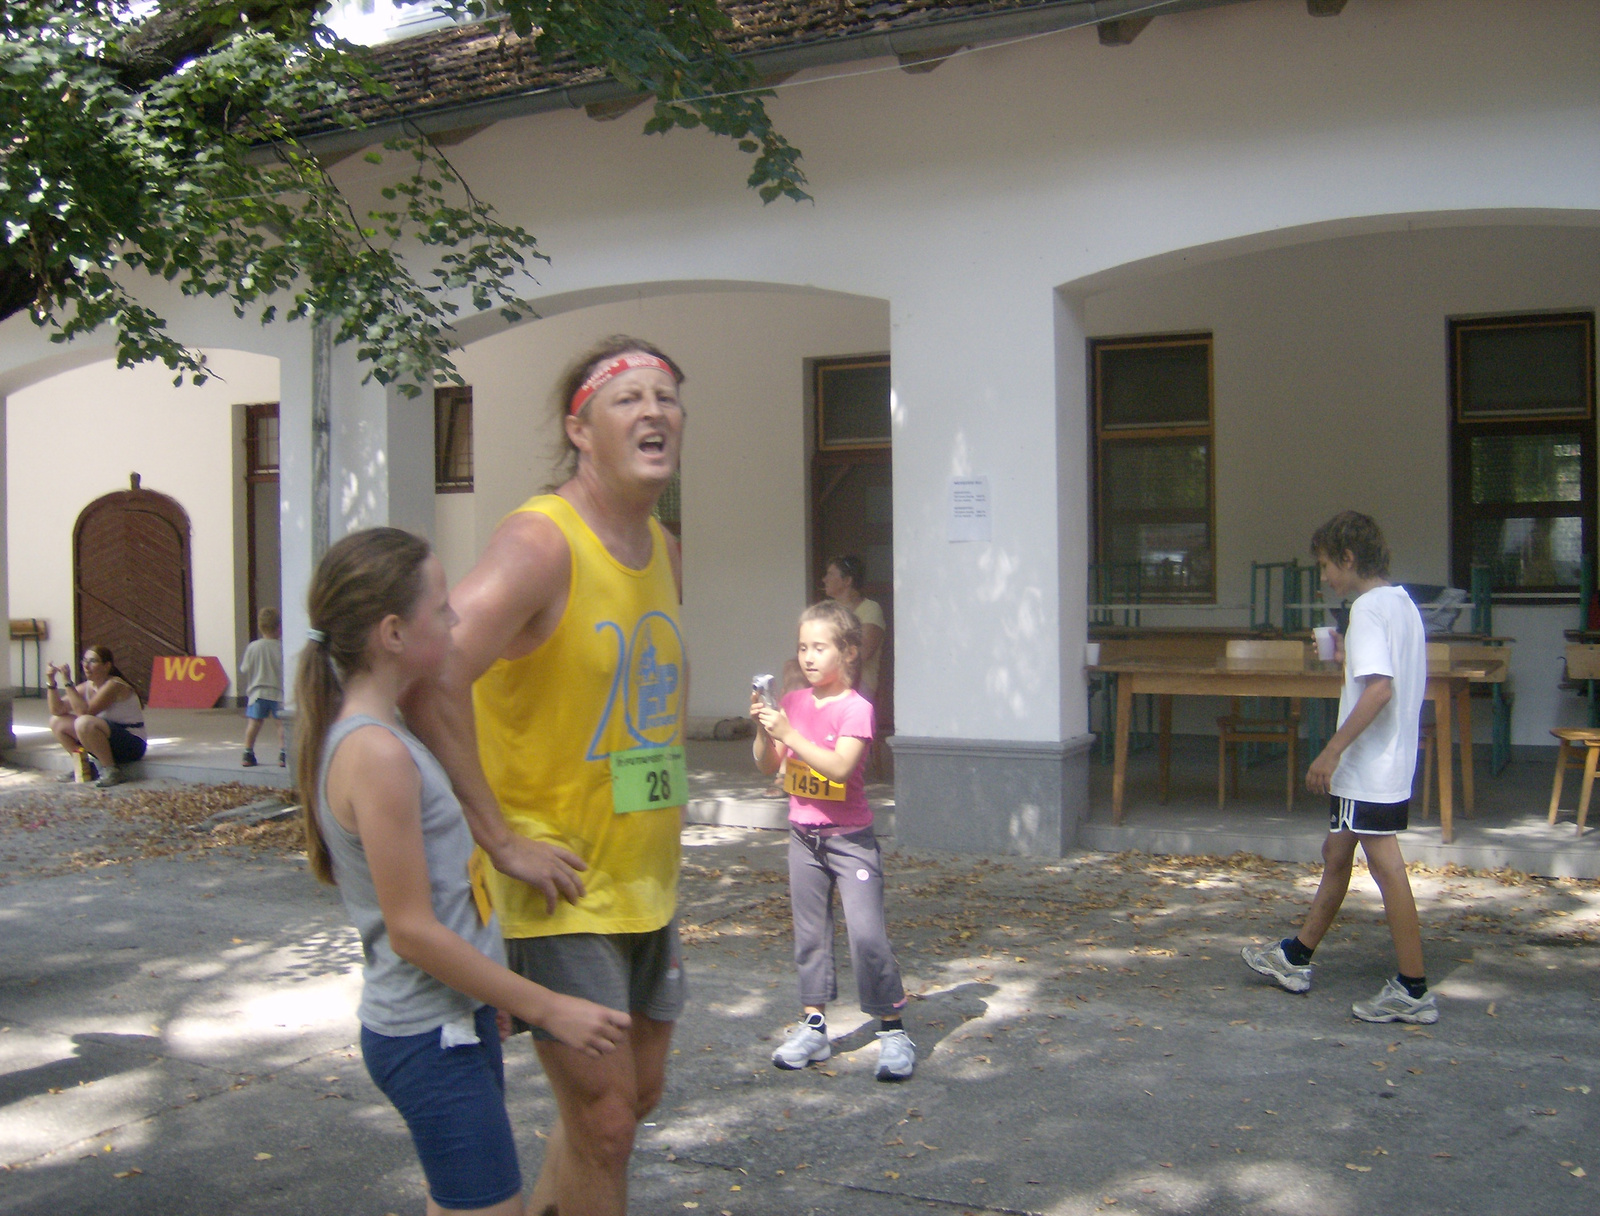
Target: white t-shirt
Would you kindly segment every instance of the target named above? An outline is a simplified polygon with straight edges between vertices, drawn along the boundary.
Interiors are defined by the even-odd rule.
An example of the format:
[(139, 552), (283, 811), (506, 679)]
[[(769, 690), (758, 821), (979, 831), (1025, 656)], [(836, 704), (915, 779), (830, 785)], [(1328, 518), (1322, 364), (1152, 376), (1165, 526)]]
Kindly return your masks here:
[(1344, 684), (1340, 701), (1339, 723), (1342, 727), (1364, 690), (1363, 676), (1390, 676), (1393, 682), (1393, 698), (1343, 754), (1329, 785), (1334, 795), (1366, 802), (1397, 803), (1410, 797), (1417, 756), (1420, 714), (1427, 678), (1426, 636), (1419, 612), (1409, 595), (1399, 586), (1381, 586), (1362, 594), (1352, 603), (1345, 645)]

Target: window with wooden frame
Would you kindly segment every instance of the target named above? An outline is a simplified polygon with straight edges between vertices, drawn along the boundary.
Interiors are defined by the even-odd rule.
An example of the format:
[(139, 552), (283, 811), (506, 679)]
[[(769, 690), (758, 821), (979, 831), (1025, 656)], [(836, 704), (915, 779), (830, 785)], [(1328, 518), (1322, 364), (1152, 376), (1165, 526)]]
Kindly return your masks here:
[(1488, 567), (1493, 594), (1500, 600), (1525, 601), (1578, 592), (1584, 554), (1593, 554), (1596, 542), (1595, 319), (1593, 312), (1492, 317), (1452, 321), (1449, 327), (1452, 478), (1452, 574), (1457, 586), (1470, 587), (1473, 566)]
[(473, 409), (472, 390), (470, 386), (449, 386), (435, 388), (435, 445), (436, 493), (471, 493), (474, 488), (473, 440)]
[(279, 471), (279, 404), (273, 402), (246, 405), (245, 412), (246, 481), (252, 483), (277, 480)]
[(813, 361), (815, 411), (817, 423), (817, 447), (819, 451), (888, 447), (891, 442), (890, 417), (890, 363), (888, 355), (819, 359)]
[(1114, 570), (1118, 576), (1101, 584), (1134, 591), (1145, 601), (1210, 601), (1215, 599), (1214, 550), (1215, 542), (1212, 335), (1204, 333), (1095, 339), (1090, 341), (1091, 390), (1094, 406), (1095, 561), (1105, 571)]

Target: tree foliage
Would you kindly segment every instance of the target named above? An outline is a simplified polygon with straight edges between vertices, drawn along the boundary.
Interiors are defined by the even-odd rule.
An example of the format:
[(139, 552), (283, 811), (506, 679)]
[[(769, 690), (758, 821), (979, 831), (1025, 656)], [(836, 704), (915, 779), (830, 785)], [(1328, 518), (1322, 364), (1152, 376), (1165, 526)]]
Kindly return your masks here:
[[(388, 173), (377, 208), (357, 209), (301, 139), (311, 114), (323, 128), (355, 128), (387, 93), (365, 49), (341, 42), (317, 17), (323, 0), (169, 0), (136, 12), (122, 0), (5, 0), (0, 10), (0, 319), (25, 309), (60, 342), (110, 324), (121, 366), (159, 358), (182, 376), (204, 379), (204, 360), (167, 332), (164, 319), (138, 300), (138, 272), (160, 276), (188, 295), (224, 299), (238, 315), (326, 321), (338, 342), (353, 342), (375, 379), (407, 390), (453, 375), (451, 320), (464, 305), (518, 316), (531, 262), (543, 258), (531, 233), (500, 218), (420, 132), (393, 138), (365, 155)], [(459, 0), (458, 14), (508, 23), (544, 56), (568, 55), (657, 100), (646, 132), (703, 126), (754, 157), (748, 184), (765, 200), (806, 197), (796, 150), (773, 128), (748, 70), (721, 40), (729, 22), (713, 0), (502, 0), (488, 13), (482, 0)]]

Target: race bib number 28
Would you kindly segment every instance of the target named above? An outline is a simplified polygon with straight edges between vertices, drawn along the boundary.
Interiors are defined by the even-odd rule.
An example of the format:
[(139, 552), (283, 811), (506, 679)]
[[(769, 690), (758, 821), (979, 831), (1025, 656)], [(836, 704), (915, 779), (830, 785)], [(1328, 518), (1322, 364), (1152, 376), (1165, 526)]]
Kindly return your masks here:
[(637, 748), (612, 753), (610, 757), (612, 792), (615, 812), (619, 814), (685, 805), (687, 798), (686, 752), (682, 744), (667, 747)]

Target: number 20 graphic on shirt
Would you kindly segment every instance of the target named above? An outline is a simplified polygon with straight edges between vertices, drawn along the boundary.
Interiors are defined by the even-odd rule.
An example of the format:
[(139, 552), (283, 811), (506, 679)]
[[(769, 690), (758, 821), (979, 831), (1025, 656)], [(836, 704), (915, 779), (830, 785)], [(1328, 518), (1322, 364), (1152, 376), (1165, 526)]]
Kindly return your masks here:
[(605, 761), (613, 755), (610, 741), (620, 701), (621, 722), (633, 747), (658, 748), (677, 741), (680, 731), (683, 672), (683, 645), (676, 624), (665, 613), (650, 611), (640, 617), (630, 638), (625, 638), (621, 625), (607, 620), (596, 625), (596, 632), (613, 634), (616, 647), (616, 664), (608, 697), (585, 757), (590, 761)]

